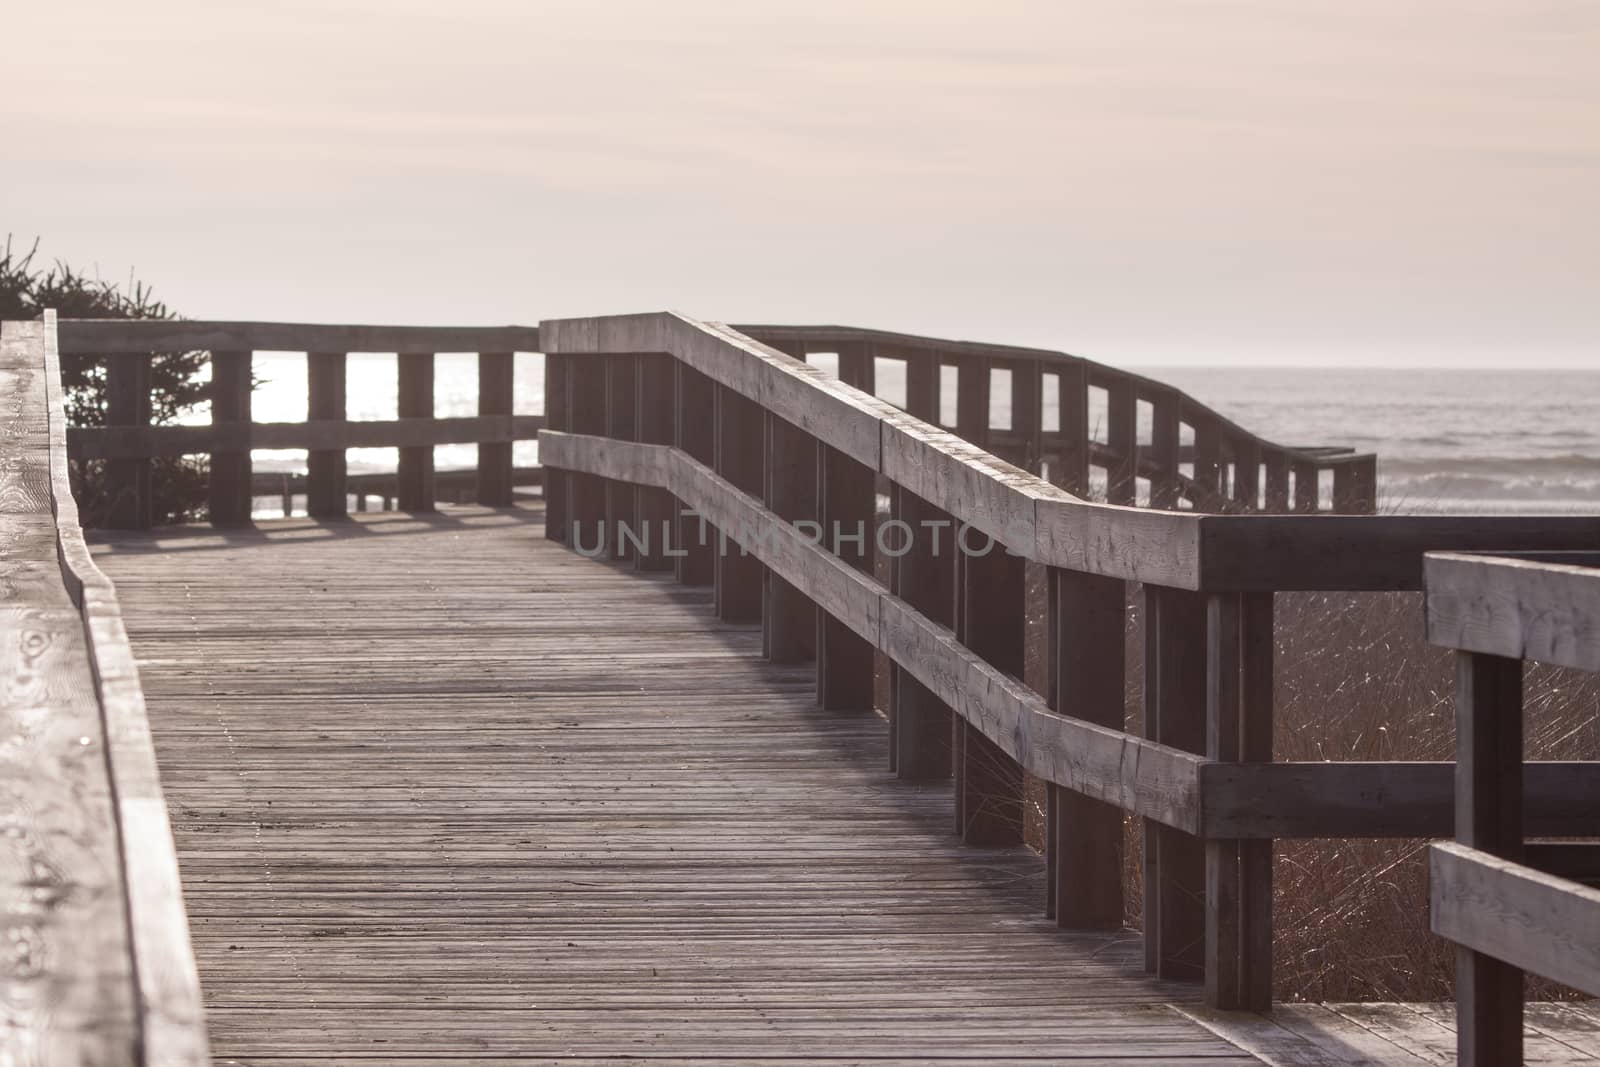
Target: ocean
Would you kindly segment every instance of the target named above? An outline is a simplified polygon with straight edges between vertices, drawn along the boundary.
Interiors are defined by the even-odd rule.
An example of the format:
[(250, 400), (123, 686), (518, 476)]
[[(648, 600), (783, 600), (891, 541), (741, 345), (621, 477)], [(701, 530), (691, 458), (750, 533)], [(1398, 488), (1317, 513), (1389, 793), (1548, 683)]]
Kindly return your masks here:
[[(1348, 446), (1378, 454), (1380, 510), (1391, 512), (1600, 513), (1600, 370), (1229, 367), (1159, 367), (1135, 369), (1178, 387), (1250, 431), (1285, 444)], [(255, 370), (262, 383), (254, 398), (255, 417), (262, 421), (297, 421), (306, 418), (304, 356), (263, 353), (256, 357)], [(397, 410), (394, 356), (351, 355), (348, 366), (349, 413), (356, 419), (393, 419)], [(436, 359), (436, 413), (442, 417), (476, 413), (476, 356), (439, 355)], [(515, 411), (532, 414), (542, 411), (543, 357), (517, 356)], [(394, 469), (394, 449), (363, 449), (350, 451), (351, 471)], [(435, 460), (440, 469), (475, 465), (474, 446), (438, 446)], [(892, 401), (903, 399), (903, 380), (895, 363), (879, 364), (879, 393)], [(257, 469), (303, 469), (303, 453), (256, 452)], [(537, 447), (528, 441), (515, 449), (518, 464), (536, 463)], [(993, 409), (998, 421), (1006, 420), (1005, 401), (996, 395)], [(1046, 426), (1055, 421), (1047, 406)]]

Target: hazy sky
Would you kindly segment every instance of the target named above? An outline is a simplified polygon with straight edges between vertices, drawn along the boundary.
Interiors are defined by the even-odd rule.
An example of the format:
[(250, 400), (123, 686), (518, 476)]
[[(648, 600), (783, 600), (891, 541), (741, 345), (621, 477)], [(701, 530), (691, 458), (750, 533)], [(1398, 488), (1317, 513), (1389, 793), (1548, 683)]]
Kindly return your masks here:
[(186, 0), (2, 1), (5, 54), (0, 73), (0, 233), (44, 237), (43, 251), (122, 279), (132, 267), (187, 316), (485, 324), (672, 307), (723, 321), (833, 322), (1056, 347), (1111, 362), (1600, 363), (1600, 0), (881, 0), (719, 0), (190, 2)]

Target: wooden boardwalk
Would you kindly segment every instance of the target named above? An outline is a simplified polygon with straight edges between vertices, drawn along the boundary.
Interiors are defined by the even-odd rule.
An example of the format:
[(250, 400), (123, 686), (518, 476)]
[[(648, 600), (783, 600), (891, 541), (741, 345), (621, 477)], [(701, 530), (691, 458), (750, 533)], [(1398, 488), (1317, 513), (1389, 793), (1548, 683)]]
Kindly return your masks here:
[[(886, 725), (870, 712), (819, 712), (812, 667), (775, 667), (760, 658), (760, 628), (716, 621), (706, 591), (587, 560), (544, 538), (540, 511), (458, 508), (425, 517), (374, 513), (335, 523), (281, 519), (241, 533), (197, 528), (103, 535), (96, 558), (116, 582), (140, 665), (175, 830), (216, 1062), (256, 1064), (558, 1062), (1103, 1063), (1235, 1065), (1450, 1062), (1449, 1022), (1416, 1014), (1280, 1008), (1273, 1018), (1203, 1016), (1197, 987), (1149, 980), (1136, 935), (1066, 934), (1042, 917), (1043, 865), (1029, 850), (962, 848), (950, 834), (950, 787), (905, 784), (886, 772)], [(1591, 1062), (1576, 1043), (1531, 1044), (1536, 1062)], [(1575, 1011), (1555, 1021), (1576, 1033), (1595, 1022)]]
[(872, 713), (822, 713), (813, 706), (811, 668), (775, 668), (760, 659), (760, 629), (716, 622), (706, 592), (596, 564), (544, 539), (538, 512), (451, 509), (432, 519), (386, 513), (334, 524), (278, 520), (238, 535), (197, 529), (119, 535), (98, 560), (116, 581), (141, 665), (178, 846), (217, 1061), (276, 1063), (608, 1060), (1039, 1061), (1240, 1064), (1256, 1062), (1165, 1005), (1199, 991), (1146, 980), (1136, 937), (1062, 934), (1041, 916), (1043, 865), (1028, 851), (963, 849), (949, 834), (949, 789), (903, 785), (886, 773), (886, 727)]

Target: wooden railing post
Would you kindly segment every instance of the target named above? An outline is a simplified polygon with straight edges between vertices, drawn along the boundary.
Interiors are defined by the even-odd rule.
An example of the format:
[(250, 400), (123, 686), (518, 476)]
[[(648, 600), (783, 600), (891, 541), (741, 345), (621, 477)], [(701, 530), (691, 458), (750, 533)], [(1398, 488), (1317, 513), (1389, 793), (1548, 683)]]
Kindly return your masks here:
[[(1205, 844), (1205, 893), (1206, 915), (1205, 991), (1208, 1005), (1221, 1009), (1263, 1011), (1270, 1009), (1272, 993), (1272, 840), (1208, 840)], [(1271, 593), (1211, 594), (1207, 599), (1207, 649), (1206, 746), (1208, 758), (1224, 762), (1272, 762), (1273, 697), (1273, 597)]]
[[(1124, 676), (1126, 625), (1126, 590), (1123, 581), (1050, 567), (1047, 592), (1049, 706), (1063, 714), (1119, 730), (1125, 729)], [(1119, 929), (1123, 924), (1123, 813), (1117, 807), (1054, 784), (1048, 787), (1046, 820), (1047, 912), (1063, 928)]]
[(1132, 505), (1136, 502), (1137, 446), (1137, 398), (1131, 381), (1119, 375), (1107, 383), (1108, 416), (1107, 429), (1108, 446), (1115, 455), (1114, 465), (1108, 469), (1107, 500), (1111, 504)]
[(990, 362), (987, 358), (967, 356), (958, 360), (957, 399), (957, 426), (953, 429), (957, 435), (980, 448), (986, 448), (988, 444), (990, 421), (990, 393), (991, 385)]
[[(1513, 862), (1523, 861), (1523, 668), (1521, 660), (1480, 653), (1458, 652), (1456, 682), (1456, 841)], [(1523, 1063), (1523, 975), (1521, 969), (1493, 957), (1458, 945), (1456, 975), (1458, 1050), (1460, 1067), (1484, 1067)]]
[[(789, 522), (815, 522), (818, 514), (818, 444), (815, 438), (769, 411), (764, 412), (766, 465), (763, 496), (769, 509)], [(765, 594), (762, 607), (764, 653), (776, 663), (800, 663), (816, 657), (818, 609), (810, 599), (769, 568), (765, 572)]]
[(840, 380), (868, 394), (873, 394), (875, 390), (875, 363), (869, 346), (862, 342), (850, 342), (837, 345), (838, 369)]
[[(507, 507), (513, 503), (513, 442), (478, 442), (477, 447), (476, 502), (482, 506)], [(509, 352), (478, 354), (478, 415), (511, 416), (514, 411), (514, 354)]]
[(1075, 360), (1059, 365), (1059, 410), (1060, 414), (1062, 469), (1056, 482), (1067, 491), (1082, 496), (1088, 492), (1088, 450), (1087, 367), (1083, 362)]
[[(762, 410), (757, 404), (726, 386), (716, 385), (714, 393), (714, 470), (736, 487), (759, 497), (762, 493), (765, 474), (763, 450), (765, 431)], [(734, 541), (730, 531), (723, 531), (716, 544), (714, 594), (718, 616), (726, 621), (761, 621), (764, 566)]]
[[(402, 447), (398, 449), (397, 496), (399, 510), (411, 512), (427, 512), (435, 510), (435, 478), (433, 445)], [(397, 356), (398, 372), (397, 412), (400, 418), (432, 418), (434, 414), (434, 355), (430, 353), (401, 353)]]
[[(587, 555), (609, 557), (611, 547), (606, 540), (607, 479), (595, 475), (572, 472), (568, 474), (567, 513), (569, 546)], [(606, 431), (606, 356), (583, 355), (572, 358), (568, 368), (568, 416), (571, 432), (581, 434), (604, 435)]]
[(906, 410), (908, 414), (931, 425), (939, 425), (940, 395), (940, 363), (935, 354), (923, 352), (911, 352), (905, 362), (906, 370)]
[(1218, 499), (1221, 482), (1221, 447), (1220, 428), (1210, 416), (1200, 416), (1193, 423), (1194, 439), (1193, 481), (1201, 494), (1201, 499), (1194, 501), (1196, 510), (1216, 511), (1221, 503)]
[(1012, 430), (1021, 440), (1016, 465), (1033, 473), (1038, 472), (1043, 447), (1041, 397), (1041, 367), (1039, 361), (1029, 360), (1012, 364), (1011, 390)]
[(1259, 509), (1260, 499), (1260, 465), (1261, 451), (1259, 443), (1253, 439), (1240, 437), (1235, 439), (1233, 446), (1233, 480), (1231, 498), (1233, 502), (1252, 512)]
[(1152, 426), (1151, 455), (1157, 468), (1151, 476), (1150, 507), (1162, 509), (1177, 509), (1180, 497), (1180, 472), (1179, 468), (1181, 401), (1177, 393), (1163, 392), (1156, 397), (1152, 405)]
[[(552, 430), (569, 431), (571, 427), (570, 416), (570, 369), (574, 356), (546, 353), (544, 401), (546, 424)], [(569, 474), (565, 471), (545, 465), (543, 491), (546, 513), (545, 524), (546, 538), (565, 544), (570, 536), (570, 519), (568, 514)]]
[(1356, 461), (1338, 463), (1333, 468), (1333, 511), (1344, 514), (1373, 514), (1376, 510), (1376, 456), (1369, 456)]
[[(1025, 558), (1008, 554), (1004, 545), (971, 528), (957, 538), (958, 577), (957, 638), (994, 667), (1021, 680), (1024, 673), (1026, 608), (1025, 599)], [(964, 718), (957, 718), (952, 736), (956, 828), (964, 843), (983, 846), (1020, 844), (1023, 831), (1023, 774), (1020, 765)]]
[[(319, 518), (341, 518), (347, 516), (346, 478), (347, 466), (345, 449), (311, 450), (307, 456), (307, 514)], [(308, 419), (315, 420), (344, 421), (347, 417), (346, 390), (346, 354), (341, 352), (308, 352), (306, 356), (308, 379)]]
[[(637, 439), (638, 357), (630, 354), (616, 354), (603, 357), (605, 369), (605, 435), (613, 439), (631, 441)], [(642, 540), (635, 509), (637, 494), (635, 485), (622, 481), (608, 481), (606, 488), (606, 534), (609, 558), (633, 562)]]
[[(1207, 626), (1204, 594), (1145, 584), (1142, 597), (1144, 636), (1144, 731), (1147, 739), (1201, 755), (1206, 750)], [(1205, 937), (1205, 851), (1199, 839), (1147, 818), (1144, 823), (1144, 931), (1147, 968), (1164, 978), (1200, 980), (1204, 977)]]
[(1290, 465), (1294, 476), (1293, 497), (1293, 510), (1298, 513), (1314, 513), (1319, 510), (1320, 499), (1319, 473), (1315, 464), (1309, 461), (1293, 460)]
[(1265, 475), (1265, 495), (1264, 510), (1277, 515), (1290, 511), (1290, 490), (1288, 457), (1282, 452), (1277, 450), (1269, 450), (1264, 455)]
[[(675, 360), (665, 354), (645, 354), (638, 357), (636, 377), (636, 438), (645, 443), (672, 445), (675, 439)], [(641, 571), (671, 571), (675, 565), (672, 553), (677, 550), (675, 518), (678, 508), (674, 497), (664, 489), (640, 486), (635, 489), (635, 515), (643, 533), (644, 542), (637, 552), (636, 565)]]
[(213, 352), (211, 393), (213, 426), (242, 435), (242, 447), (215, 449), (210, 457), (208, 510), (210, 522), (216, 526), (240, 526), (250, 523), (253, 503), (251, 455), (249, 445), (249, 428), (252, 421), (252, 352)]
[[(876, 488), (874, 471), (834, 448), (819, 444), (818, 485), (819, 514), (823, 543), (856, 569), (871, 573), (876, 514)], [(871, 709), (874, 705), (874, 677), (875, 647), (825, 611), (818, 611), (817, 651), (818, 701), (826, 709)]]
[[(675, 407), (674, 430), (676, 447), (704, 464), (714, 465), (715, 439), (714, 425), (715, 413), (714, 384), (708, 377), (678, 360), (673, 359)], [(680, 583), (692, 586), (710, 586), (714, 581), (717, 531), (700, 516), (679, 508), (675, 521), (675, 551), (682, 554), (675, 557), (676, 576)]]
[[(890, 542), (892, 593), (933, 621), (955, 629), (957, 558), (956, 525), (949, 515), (897, 484), (892, 491), (893, 522), (886, 528), (885, 539)], [(952, 710), (899, 664), (891, 664), (889, 719), (890, 731), (890, 767), (901, 779), (919, 781), (945, 777), (951, 773)]]
[[(152, 523), (151, 459), (147, 456), (106, 460), (105, 471), (108, 506), (105, 525), (115, 529), (148, 529)], [(107, 358), (107, 424), (113, 426), (148, 426), (151, 418), (151, 357), (147, 355), (122, 355)]]

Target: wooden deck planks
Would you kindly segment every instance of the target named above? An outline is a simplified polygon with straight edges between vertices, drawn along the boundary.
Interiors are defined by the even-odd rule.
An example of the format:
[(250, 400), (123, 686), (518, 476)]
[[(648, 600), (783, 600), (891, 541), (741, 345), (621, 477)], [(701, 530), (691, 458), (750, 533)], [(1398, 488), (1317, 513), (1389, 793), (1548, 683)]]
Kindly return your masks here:
[(1255, 1063), (1166, 1004), (1192, 992), (1144, 978), (1134, 937), (1059, 932), (1042, 916), (1043, 867), (1029, 851), (962, 849), (948, 833), (949, 790), (901, 784), (886, 773), (886, 727), (872, 713), (818, 711), (810, 668), (767, 665), (756, 628), (717, 622), (707, 593), (584, 559), (545, 541), (539, 512), (449, 508), (434, 517), (373, 514), (342, 522), (274, 521), (255, 531), (184, 530), (117, 535), (97, 551), (122, 596), (156, 729), (218, 1062), (601, 1062), (642, 1055), (662, 1062), (755, 1061)]
[[(1274, 1017), (1201, 1013), (1197, 989), (1147, 980), (1134, 936), (1060, 932), (1042, 915), (1043, 867), (1026, 849), (965, 849), (949, 833), (949, 788), (901, 783), (885, 772), (887, 731), (876, 715), (816, 709), (811, 669), (764, 663), (757, 629), (716, 621), (707, 591), (589, 561), (545, 541), (539, 511), (458, 508), (432, 515), (370, 514), (338, 522), (272, 521), (253, 531), (180, 530), (116, 535), (96, 553), (118, 586), (146, 689), (179, 849), (218, 1063), (304, 1064), (616, 1063), (928, 1063), (1317, 1064), (1449, 1062), (1453, 1031), (1424, 1010), (1391, 1006), (1280, 1007)], [(1539, 1052), (1591, 1050), (1596, 1023), (1581, 1008), (1538, 1011)]]

